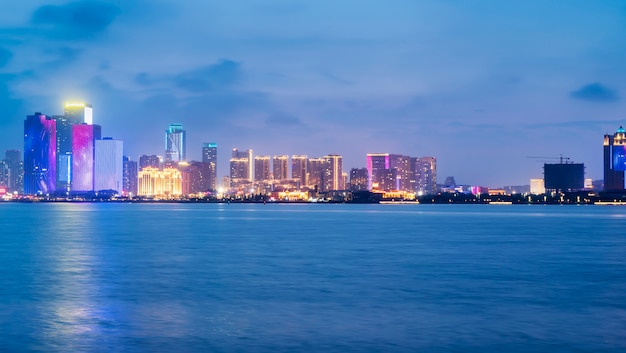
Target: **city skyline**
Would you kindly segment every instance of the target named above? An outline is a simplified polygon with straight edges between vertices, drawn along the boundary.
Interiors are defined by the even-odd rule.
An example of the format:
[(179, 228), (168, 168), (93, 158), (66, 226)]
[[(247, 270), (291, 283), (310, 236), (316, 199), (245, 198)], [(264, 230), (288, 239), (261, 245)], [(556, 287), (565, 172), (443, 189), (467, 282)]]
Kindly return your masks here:
[[(0, 151), (21, 147), (19, 133), (24, 116), (37, 112), (55, 113), (63, 100), (90, 102), (95, 108), (93, 123), (107, 127), (106, 134), (126, 141), (126, 155), (161, 154), (163, 129), (173, 122), (183, 124), (188, 133), (188, 159), (201, 161), (201, 144), (213, 140), (226, 149), (242, 145), (260, 155), (303, 154), (316, 157), (339, 152), (344, 158), (344, 169), (363, 167), (365, 153), (389, 151), (408, 155), (437, 156), (439, 177), (454, 175), (459, 182), (477, 185), (519, 185), (541, 176), (541, 164), (524, 156), (566, 156), (586, 166), (586, 178), (602, 179), (602, 152), (597, 138), (626, 123), (623, 93), (626, 89), (623, 65), (626, 9), (618, 3), (570, 1), (549, 3), (534, 1), (512, 4), (484, 0), (478, 4), (398, 0), (383, 4), (348, 1), (340, 3), (299, 3), (274, 0), (233, 3), (175, 2), (171, 1), (110, 3), (87, 1), (49, 3), (37, 0), (8, 4), (0, 17)], [(228, 171), (228, 161), (220, 158), (218, 171)], [(142, 134), (134, 134), (137, 126), (143, 126)]]

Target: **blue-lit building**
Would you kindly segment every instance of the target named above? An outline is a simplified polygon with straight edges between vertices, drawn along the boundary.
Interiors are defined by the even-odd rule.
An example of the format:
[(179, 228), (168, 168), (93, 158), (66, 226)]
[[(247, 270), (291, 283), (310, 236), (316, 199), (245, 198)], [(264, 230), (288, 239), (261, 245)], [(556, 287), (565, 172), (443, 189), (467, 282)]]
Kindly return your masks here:
[(37, 195), (48, 194), (54, 192), (56, 188), (56, 121), (51, 117), (40, 113), (36, 113), (27, 117), (24, 123), (24, 194)]
[(186, 132), (183, 128), (182, 124), (170, 124), (168, 128), (165, 132), (165, 162), (177, 162), (186, 161)]

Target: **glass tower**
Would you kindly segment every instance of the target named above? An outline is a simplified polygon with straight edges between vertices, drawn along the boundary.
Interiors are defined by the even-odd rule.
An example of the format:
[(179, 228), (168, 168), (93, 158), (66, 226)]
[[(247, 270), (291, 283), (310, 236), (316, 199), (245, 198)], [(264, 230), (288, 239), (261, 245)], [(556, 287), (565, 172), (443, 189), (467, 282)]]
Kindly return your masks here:
[(186, 132), (183, 128), (182, 124), (170, 124), (168, 128), (165, 132), (165, 162), (180, 162), (186, 160)]
[(55, 191), (56, 185), (56, 121), (52, 118), (40, 113), (35, 113), (34, 115), (28, 116), (24, 122), (24, 193), (32, 195), (53, 193)]

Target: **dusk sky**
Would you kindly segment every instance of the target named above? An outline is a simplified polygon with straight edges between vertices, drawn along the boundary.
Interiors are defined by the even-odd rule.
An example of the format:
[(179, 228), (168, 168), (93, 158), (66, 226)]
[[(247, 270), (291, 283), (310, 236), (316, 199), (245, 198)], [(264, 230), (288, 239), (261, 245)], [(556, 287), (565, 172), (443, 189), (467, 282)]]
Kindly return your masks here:
[(0, 149), (23, 149), (23, 120), (28, 113), (62, 114), (64, 101), (86, 101), (94, 106), (94, 123), (102, 125), (103, 135), (124, 140), (126, 154), (136, 160), (139, 154), (164, 154), (164, 132), (169, 123), (182, 123), (187, 131), (187, 159), (200, 159), (202, 142), (218, 142), (218, 176), (227, 175), (231, 148), (253, 149), (255, 155), (306, 154), (312, 157), (335, 153), (344, 155), (344, 170), (365, 166), (365, 153), (385, 152), (438, 158), (438, 182), (451, 175), (464, 184), (495, 186), (528, 184), (529, 178), (542, 177), (542, 163), (525, 156), (567, 157), (586, 164), (586, 178), (602, 179), (602, 137), (626, 123), (626, 1), (562, 1), (348, 0), (326, 1), (264, 0), (228, 1), (43, 1), (4, 1), (0, 13)]

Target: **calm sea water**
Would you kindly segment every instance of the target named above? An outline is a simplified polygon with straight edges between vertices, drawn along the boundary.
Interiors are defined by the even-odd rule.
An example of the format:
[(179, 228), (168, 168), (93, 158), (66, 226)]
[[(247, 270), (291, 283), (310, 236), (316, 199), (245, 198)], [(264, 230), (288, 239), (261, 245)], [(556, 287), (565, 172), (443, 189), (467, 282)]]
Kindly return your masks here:
[(626, 207), (576, 206), (399, 205), (157, 204), (27, 204), (1, 203), (0, 208), (0, 351), (35, 352), (622, 352), (626, 351)]

